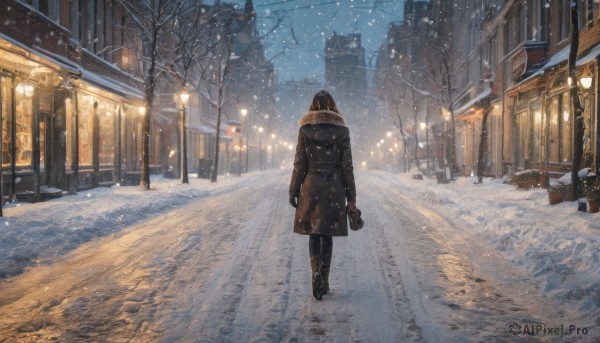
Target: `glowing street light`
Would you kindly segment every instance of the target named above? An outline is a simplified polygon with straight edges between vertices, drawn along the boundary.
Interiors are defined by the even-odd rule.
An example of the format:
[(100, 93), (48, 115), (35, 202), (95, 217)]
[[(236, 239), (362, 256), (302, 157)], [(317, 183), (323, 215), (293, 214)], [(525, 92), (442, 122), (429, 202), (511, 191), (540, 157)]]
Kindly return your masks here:
[(421, 129), (425, 130), (426, 138), (425, 146), (426, 162), (426, 172), (428, 176), (430, 171), (429, 162), (429, 149), (428, 134), (428, 130), (427, 123), (425, 122), (421, 122), (420, 125)]
[(263, 166), (262, 147), (262, 136), (263, 128), (261, 127), (258, 128), (259, 134), (259, 162), (260, 170), (263, 170)]
[(592, 78), (588, 76), (584, 77), (583, 76), (580, 80), (580, 82), (583, 88), (586, 89), (586, 90), (591, 88), (592, 82)]
[[(248, 173), (248, 163), (249, 143), (249, 129), (248, 120), (246, 117), (248, 113), (248, 111), (246, 108), (242, 108), (240, 111), (241, 114), (244, 119), (244, 124), (243, 126), (246, 132), (246, 146), (247, 144), (246, 151), (246, 157), (245, 172)], [(241, 141), (241, 136), (240, 139)]]
[(179, 95), (181, 105), (180, 118), (180, 130), (181, 134), (180, 137), (181, 141), (180, 144), (182, 153), (181, 154), (181, 174), (182, 184), (187, 183), (189, 184), (188, 176), (187, 159), (186, 128), (186, 107), (189, 101), (190, 95), (184, 87)]
[(274, 133), (271, 134), (271, 139), (274, 141), (272, 146), (271, 155), (271, 168), (275, 169), (275, 148), (277, 145), (275, 141), (276, 139), (276, 134)]

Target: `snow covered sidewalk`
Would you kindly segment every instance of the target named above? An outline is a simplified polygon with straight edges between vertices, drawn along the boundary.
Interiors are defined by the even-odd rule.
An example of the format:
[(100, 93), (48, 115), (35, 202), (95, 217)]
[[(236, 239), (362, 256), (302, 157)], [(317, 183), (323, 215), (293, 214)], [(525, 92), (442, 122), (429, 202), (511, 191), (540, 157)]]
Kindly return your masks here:
[(501, 179), (485, 179), (483, 184), (474, 184), (475, 178), (459, 178), (456, 182), (449, 184), (437, 184), (435, 179), (415, 180), (408, 174), (390, 174), (376, 171), (379, 177), (389, 181), (391, 187), (402, 189), (405, 195), (428, 206), (459, 228), (464, 230), (463, 234), (474, 235), (494, 249), (500, 252), (529, 275), (539, 282), (544, 296), (552, 297), (567, 307), (574, 307), (583, 312), (591, 314), (589, 318), (592, 325), (600, 325), (600, 214), (578, 212), (576, 202), (565, 202), (550, 206), (546, 189), (517, 190), (515, 186), (504, 184)]
[(63, 197), (36, 204), (17, 202), (5, 205), (3, 211), (4, 217), (0, 219), (0, 280), (23, 272), (24, 268), (40, 263), (49, 258), (67, 253), (85, 242), (117, 232), (140, 221), (168, 212), (187, 203), (193, 198), (204, 197), (227, 190), (266, 176), (269, 172), (258, 173), (254, 172), (241, 177), (231, 176), (220, 176), (217, 183), (212, 183), (206, 179), (199, 179), (190, 173), (190, 184), (181, 184), (180, 180), (168, 179), (158, 176), (151, 176), (151, 191), (143, 191), (137, 186), (98, 188), (80, 192), (76, 195)]

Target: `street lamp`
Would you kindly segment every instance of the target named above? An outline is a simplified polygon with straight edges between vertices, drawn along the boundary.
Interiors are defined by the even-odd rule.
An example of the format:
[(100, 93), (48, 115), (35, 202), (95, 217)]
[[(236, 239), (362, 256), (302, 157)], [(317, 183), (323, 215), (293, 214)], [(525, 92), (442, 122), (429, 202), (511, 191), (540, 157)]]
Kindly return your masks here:
[(425, 148), (426, 154), (426, 172), (428, 176), (430, 172), (429, 161), (429, 152), (428, 133), (428, 127), (426, 122), (421, 122), (420, 124), (421, 128), (425, 130), (426, 138)]
[(271, 134), (271, 140), (272, 138), (273, 142), (271, 153), (271, 166), (274, 170), (275, 166), (275, 146), (276, 146), (275, 142), (276, 138), (276, 134), (274, 133)]
[(246, 118), (247, 113), (248, 115), (248, 110), (244, 108), (243, 107), (240, 111), (241, 114), (244, 119), (244, 125), (246, 133), (246, 155), (245, 168), (245, 172), (248, 173), (248, 161), (249, 141), (249, 127), (248, 122)]
[(263, 170), (263, 165), (262, 148), (262, 136), (263, 128), (261, 127), (258, 128), (259, 134), (259, 170)]
[(234, 151), (235, 149), (238, 153), (238, 158), (237, 175), (240, 176), (241, 176), (241, 153), (243, 149), (242, 137), (240, 133), (239, 139), (239, 143), (238, 144), (234, 146)]
[(587, 90), (587, 89), (591, 88), (592, 82), (592, 78), (588, 76), (587, 76), (580, 78), (580, 82), (583, 88)]
[(182, 151), (181, 158), (181, 171), (182, 183), (189, 183), (188, 177), (187, 158), (186, 129), (185, 131), (186, 113), (186, 107), (190, 97), (190, 95), (184, 87), (179, 95), (179, 97), (181, 104), (180, 118), (181, 142), (181, 147)]

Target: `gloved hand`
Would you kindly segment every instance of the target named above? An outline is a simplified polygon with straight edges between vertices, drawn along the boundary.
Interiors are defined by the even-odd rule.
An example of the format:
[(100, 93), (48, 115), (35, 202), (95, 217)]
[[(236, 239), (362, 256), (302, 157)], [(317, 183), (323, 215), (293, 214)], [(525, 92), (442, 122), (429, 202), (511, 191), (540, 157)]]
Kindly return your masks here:
[(364, 226), (364, 222), (362, 218), (361, 217), (361, 213), (360, 209), (357, 208), (355, 203), (353, 202), (349, 202), (346, 207), (350, 228), (355, 231), (359, 230)]
[(292, 207), (297, 208), (297, 200), (298, 196), (297, 194), (293, 192), (289, 192), (289, 201)]

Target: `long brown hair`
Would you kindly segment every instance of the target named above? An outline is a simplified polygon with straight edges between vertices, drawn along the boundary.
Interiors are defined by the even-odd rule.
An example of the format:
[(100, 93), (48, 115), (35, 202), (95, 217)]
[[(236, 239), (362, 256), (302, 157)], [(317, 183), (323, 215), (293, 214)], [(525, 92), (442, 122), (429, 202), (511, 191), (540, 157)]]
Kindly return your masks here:
[(322, 90), (314, 95), (312, 102), (310, 106), (309, 111), (316, 111), (327, 110), (339, 113), (339, 111), (336, 105), (335, 101), (331, 95), (331, 94), (324, 90)]

